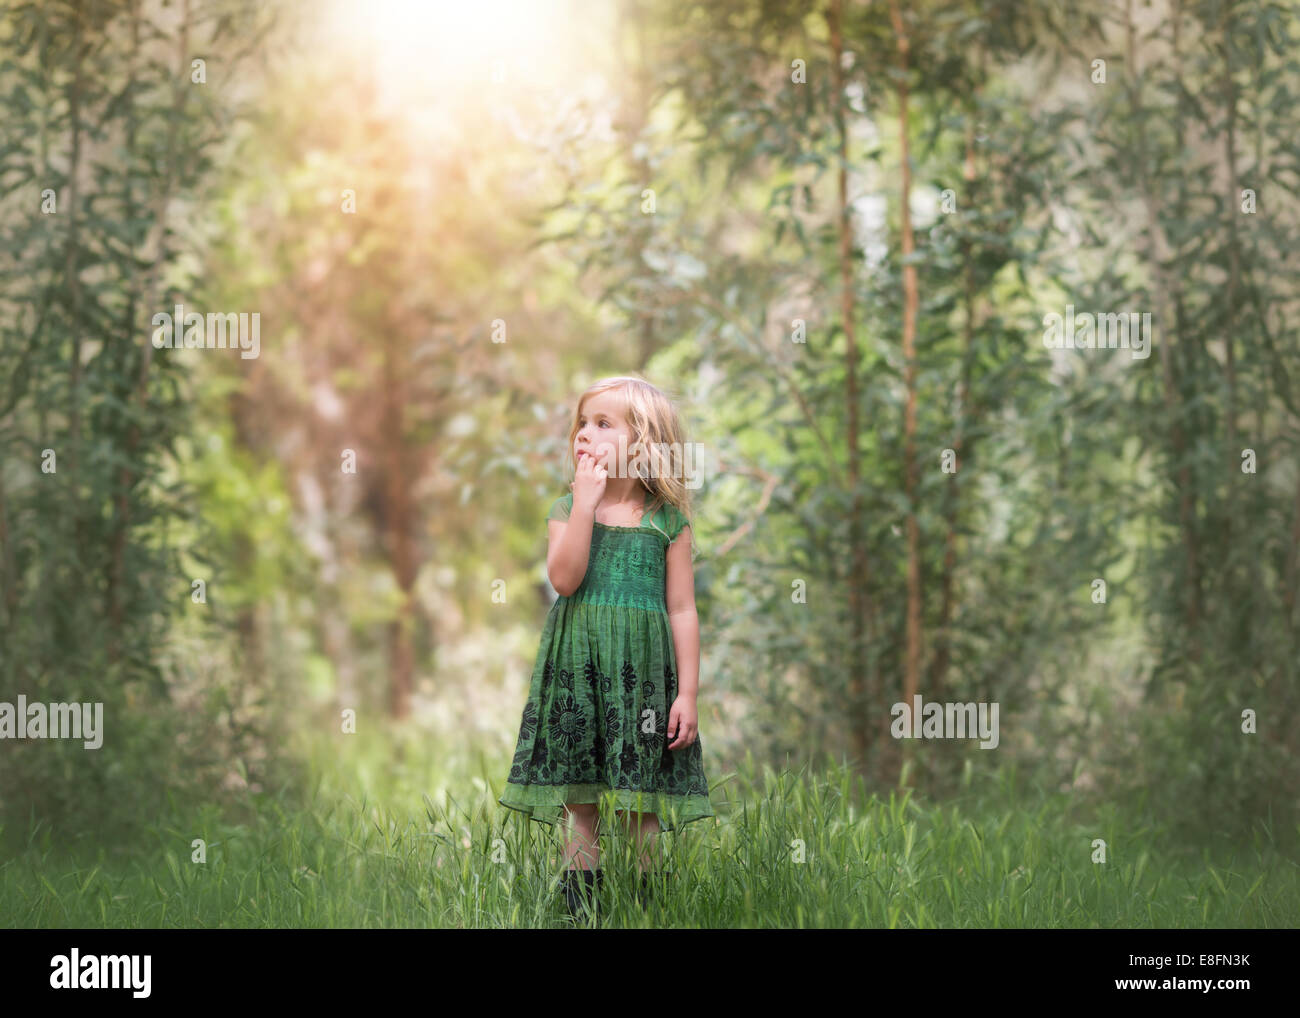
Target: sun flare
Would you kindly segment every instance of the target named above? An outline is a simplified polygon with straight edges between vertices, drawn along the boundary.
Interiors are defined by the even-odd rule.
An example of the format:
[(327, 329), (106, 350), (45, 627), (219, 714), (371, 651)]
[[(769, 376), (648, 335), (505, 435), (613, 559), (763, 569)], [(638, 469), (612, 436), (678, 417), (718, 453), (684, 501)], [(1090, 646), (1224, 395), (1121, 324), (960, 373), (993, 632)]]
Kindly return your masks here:
[(334, 0), (334, 23), (339, 42), (367, 55), (377, 79), (408, 95), (432, 91), (440, 94), (493, 87), (536, 87), (555, 82), (564, 72), (564, 63), (575, 58), (574, 29), (584, 20), (570, 0)]

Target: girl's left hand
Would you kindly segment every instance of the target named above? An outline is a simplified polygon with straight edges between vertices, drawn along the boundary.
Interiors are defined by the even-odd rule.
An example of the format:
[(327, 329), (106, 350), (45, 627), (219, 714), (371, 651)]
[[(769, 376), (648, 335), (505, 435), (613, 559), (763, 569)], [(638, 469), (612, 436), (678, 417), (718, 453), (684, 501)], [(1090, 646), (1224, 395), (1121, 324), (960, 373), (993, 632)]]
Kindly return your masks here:
[(678, 697), (671, 706), (666, 735), (672, 740), (667, 749), (674, 750), (689, 746), (696, 740), (698, 729), (698, 717), (696, 703), (692, 697)]

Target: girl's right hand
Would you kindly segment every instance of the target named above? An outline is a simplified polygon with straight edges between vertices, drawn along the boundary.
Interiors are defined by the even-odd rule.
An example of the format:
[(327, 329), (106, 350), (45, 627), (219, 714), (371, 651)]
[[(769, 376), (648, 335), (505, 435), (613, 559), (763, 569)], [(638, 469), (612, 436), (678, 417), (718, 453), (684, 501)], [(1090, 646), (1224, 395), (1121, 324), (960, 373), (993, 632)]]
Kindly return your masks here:
[(604, 493), (608, 474), (604, 466), (589, 454), (580, 457), (576, 470), (574, 481), (571, 485), (574, 508), (584, 507), (590, 509), (593, 513)]

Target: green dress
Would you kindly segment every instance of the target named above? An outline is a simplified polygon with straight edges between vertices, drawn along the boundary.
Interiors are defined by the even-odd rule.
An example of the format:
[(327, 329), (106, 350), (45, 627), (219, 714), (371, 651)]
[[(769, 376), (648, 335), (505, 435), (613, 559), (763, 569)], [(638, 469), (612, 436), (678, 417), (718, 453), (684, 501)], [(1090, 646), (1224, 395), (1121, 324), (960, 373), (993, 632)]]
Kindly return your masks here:
[[(615, 809), (656, 813), (662, 830), (673, 830), (692, 820), (713, 816), (698, 734), (689, 746), (670, 751), (666, 735), (669, 713), (678, 691), (675, 649), (665, 601), (666, 549), (688, 522), (677, 508), (666, 504), (634, 528), (593, 523), (587, 574), (573, 595), (559, 597), (547, 615), (522, 717), (512, 766), (499, 803), (549, 825), (564, 821), (563, 804), (611, 801)], [(567, 520), (572, 506), (572, 493), (555, 501), (547, 519)]]

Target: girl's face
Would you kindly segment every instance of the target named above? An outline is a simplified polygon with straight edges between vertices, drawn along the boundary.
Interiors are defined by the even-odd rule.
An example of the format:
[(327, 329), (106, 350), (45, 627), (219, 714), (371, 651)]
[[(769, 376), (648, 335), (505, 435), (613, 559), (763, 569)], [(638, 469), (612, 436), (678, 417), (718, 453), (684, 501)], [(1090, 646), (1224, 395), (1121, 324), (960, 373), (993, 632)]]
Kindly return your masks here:
[(629, 448), (633, 441), (630, 428), (623, 416), (622, 403), (617, 392), (613, 390), (607, 390), (588, 398), (579, 410), (578, 427), (574, 440), (574, 451), (575, 461), (580, 464), (584, 457), (591, 456), (608, 471), (610, 477), (616, 477), (620, 440)]

